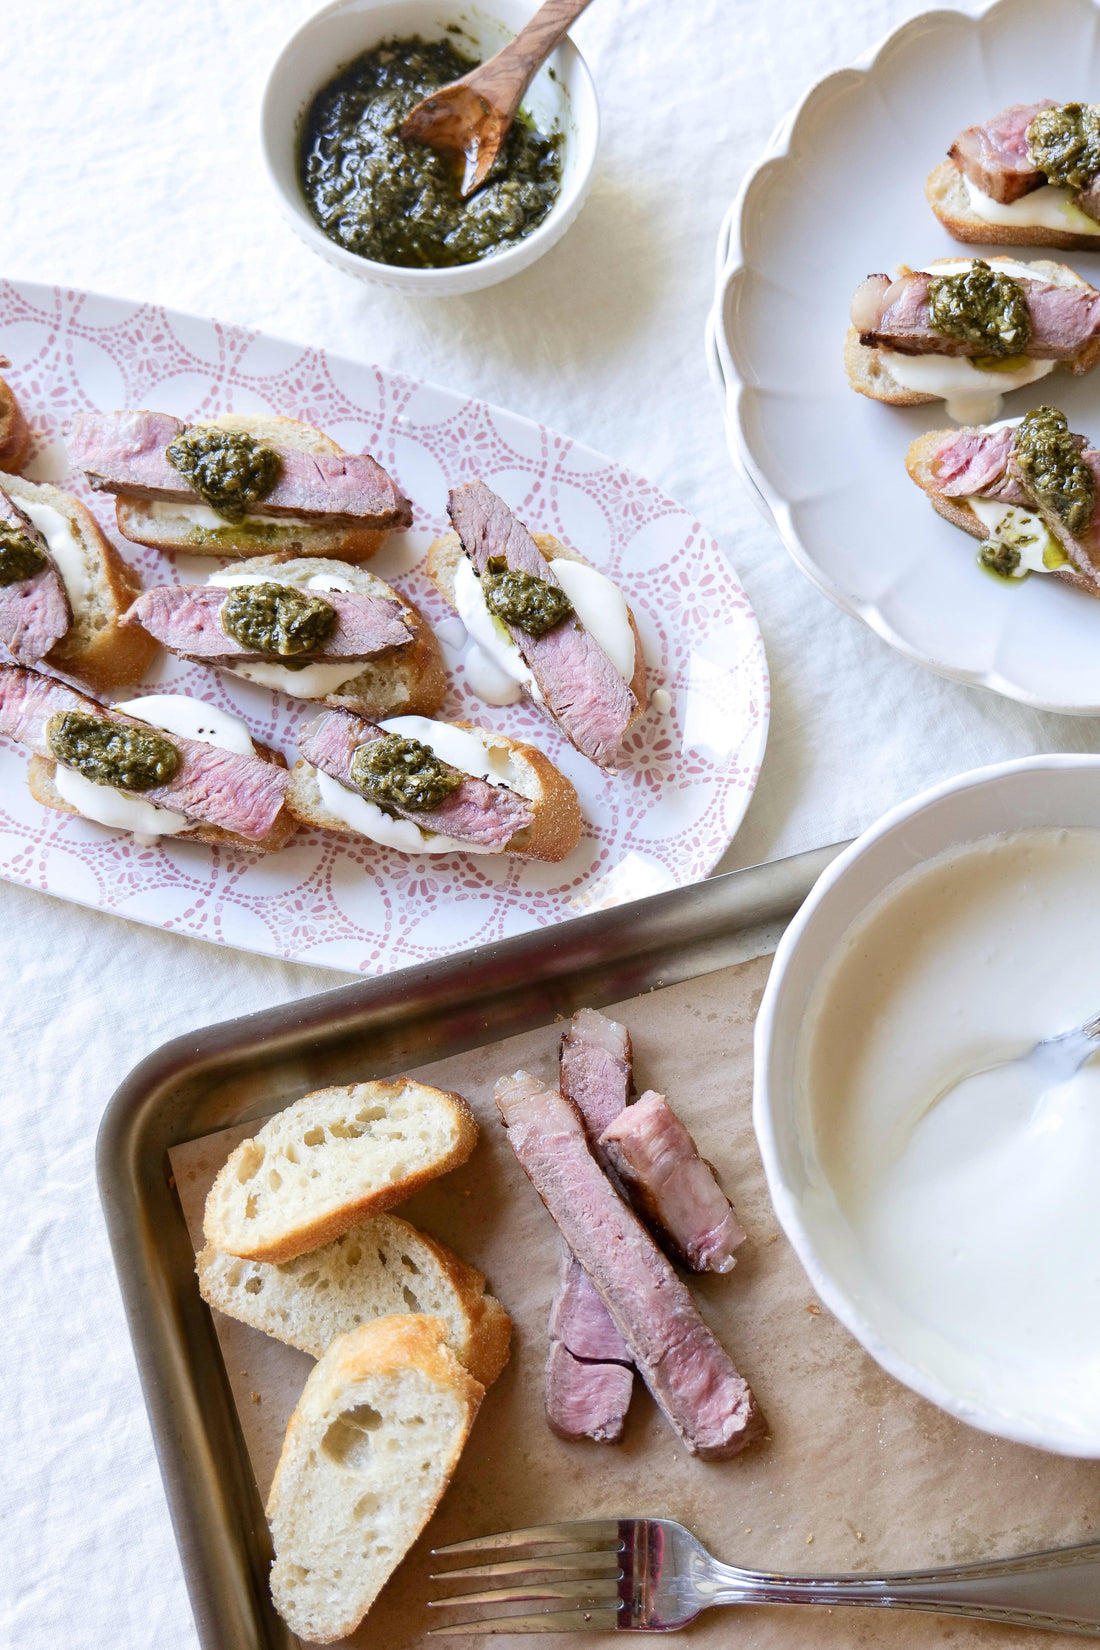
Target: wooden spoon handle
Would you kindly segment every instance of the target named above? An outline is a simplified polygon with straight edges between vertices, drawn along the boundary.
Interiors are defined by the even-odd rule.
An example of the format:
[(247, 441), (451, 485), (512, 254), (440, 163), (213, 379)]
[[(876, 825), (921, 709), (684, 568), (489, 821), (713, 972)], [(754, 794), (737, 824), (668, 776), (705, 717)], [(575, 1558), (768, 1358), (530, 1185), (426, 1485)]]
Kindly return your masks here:
[(546, 0), (529, 23), (500, 51), (464, 78), (464, 83), (485, 98), (490, 105), (509, 117), (514, 114), (534, 74), (564, 36), (573, 22), (590, 4), (592, 0)]

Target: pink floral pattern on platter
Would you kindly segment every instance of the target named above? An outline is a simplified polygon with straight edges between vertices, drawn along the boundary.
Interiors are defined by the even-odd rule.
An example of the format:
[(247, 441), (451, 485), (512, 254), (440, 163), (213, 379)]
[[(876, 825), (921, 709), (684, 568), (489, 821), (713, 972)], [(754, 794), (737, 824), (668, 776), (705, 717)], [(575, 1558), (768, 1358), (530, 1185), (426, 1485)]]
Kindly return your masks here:
[[(463, 856), (404, 856), (352, 838), (303, 830), (281, 854), (264, 857), (165, 838), (156, 847), (36, 805), (23, 782), (25, 753), (5, 740), (0, 747), (0, 878), (173, 931), (289, 959), (369, 973), (384, 972), (568, 918), (599, 892), (600, 880), (625, 863), (644, 863), (648, 887), (684, 885), (706, 876), (733, 837), (755, 785), (768, 725), (768, 681), (761, 638), (747, 597), (712, 538), (659, 488), (549, 430), (474, 399), (248, 330), (72, 290), (0, 282), (0, 349), (14, 364), (6, 372), (35, 436), (29, 475), (60, 482), (79, 494), (146, 583), (181, 581), (188, 567), (118, 536), (112, 502), (67, 471), (61, 432), (80, 409), (147, 406), (189, 417), (268, 409), (318, 425), (350, 450), (370, 450), (414, 500), (414, 530), (394, 536), (371, 565), (415, 600), (435, 624), (452, 617), (423, 572), (423, 555), (432, 536), (446, 529), (446, 486), (480, 475), (530, 524), (573, 544), (624, 588), (643, 634), (651, 692), (663, 687), (672, 702), (667, 712), (651, 708), (630, 735), (631, 761), (620, 774), (604, 774), (584, 761), (530, 705), (484, 707), (455, 675), (441, 716), (473, 720), (539, 744), (577, 785), (587, 823), (579, 848), (560, 866)], [(157, 665), (147, 689), (178, 688), (244, 717), (257, 738), (292, 757), (303, 705), (276, 692), (170, 659)]]

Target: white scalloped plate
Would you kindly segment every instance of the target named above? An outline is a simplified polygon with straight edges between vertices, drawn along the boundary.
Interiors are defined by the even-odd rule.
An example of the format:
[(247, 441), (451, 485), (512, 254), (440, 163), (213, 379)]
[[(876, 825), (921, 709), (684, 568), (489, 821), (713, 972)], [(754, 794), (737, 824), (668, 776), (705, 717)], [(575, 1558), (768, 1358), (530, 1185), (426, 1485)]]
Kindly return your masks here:
[[(897, 410), (851, 392), (841, 362), (850, 295), (865, 274), (959, 252), (924, 200), (924, 181), (959, 130), (1014, 102), (1091, 97), (1100, 81), (1100, 10), (1089, 0), (1002, 0), (970, 10), (929, 12), (904, 25), (874, 52), (815, 86), (777, 132), (762, 163), (749, 175), (722, 228), (715, 302), (708, 326), (708, 353), (725, 402), (730, 449), (802, 571), (827, 596), (909, 657), (950, 678), (985, 687), (1037, 708), (1100, 716), (1100, 604), (1053, 580), (1034, 575), (1009, 588), (978, 569), (972, 540), (937, 517), (903, 468), (907, 446), (919, 432), (951, 424), (941, 403)], [(1066, 410), (1072, 427), (1100, 440), (1100, 372), (1076, 379), (1058, 368), (1052, 376), (1007, 398), (1005, 417), (1050, 400)], [(1100, 286), (1100, 255), (1052, 252), (1095, 284)]]
[[(652, 691), (664, 688), (668, 708), (652, 708), (629, 735), (630, 762), (620, 774), (604, 773), (578, 754), (529, 706), (486, 708), (455, 679), (441, 715), (488, 725), (540, 745), (577, 785), (586, 824), (578, 849), (558, 866), (502, 857), (400, 854), (354, 838), (303, 829), (282, 853), (266, 856), (165, 838), (156, 847), (34, 803), (24, 783), (25, 751), (0, 740), (0, 877), (133, 919), (240, 948), (343, 969), (382, 972), (563, 920), (583, 910), (691, 883), (710, 872), (734, 835), (753, 791), (766, 739), (769, 699), (763, 645), (748, 598), (719, 548), (692, 516), (650, 483), (594, 452), (519, 416), (446, 390), (310, 348), (159, 308), (68, 290), (0, 282), (0, 346), (15, 364), (6, 370), (36, 436), (30, 475), (61, 481), (82, 496), (147, 584), (178, 580), (185, 565), (118, 538), (111, 500), (67, 473), (61, 431), (77, 410), (151, 407), (184, 417), (269, 408), (317, 424), (350, 451), (370, 450), (396, 476), (414, 503), (414, 529), (392, 538), (370, 565), (414, 599), (440, 630), (448, 664), (456, 621), (426, 577), (422, 560), (429, 541), (446, 527), (447, 486), (479, 474), (531, 523), (575, 545), (622, 586), (639, 621)], [(294, 733), (307, 707), (276, 692), (166, 657), (154, 668), (153, 681), (170, 683), (244, 717), (256, 735), (294, 759)], [(192, 561), (199, 576), (216, 563)]]

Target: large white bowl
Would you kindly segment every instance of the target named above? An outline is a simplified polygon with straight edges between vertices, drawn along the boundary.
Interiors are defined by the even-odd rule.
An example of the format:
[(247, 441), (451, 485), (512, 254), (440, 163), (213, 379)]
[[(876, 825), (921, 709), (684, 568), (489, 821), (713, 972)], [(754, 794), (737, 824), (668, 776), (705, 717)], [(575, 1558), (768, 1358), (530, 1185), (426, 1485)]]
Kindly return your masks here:
[[(594, 85), (583, 58), (567, 37), (538, 72), (523, 100), (541, 130), (562, 132), (562, 177), (559, 195), (543, 222), (520, 242), (473, 263), (442, 269), (406, 268), (374, 261), (348, 251), (324, 234), (310, 212), (298, 179), (298, 146), (301, 121), (317, 92), (349, 61), (389, 39), (418, 36), (426, 40), (452, 39), (460, 51), (483, 60), (497, 51), (529, 20), (534, 10), (528, 0), (493, 0), (492, 13), (440, 0), (336, 0), (305, 23), (287, 42), (269, 74), (262, 107), (261, 140), (267, 169), (286, 218), (303, 241), (322, 258), (345, 273), (410, 293), (451, 296), (488, 287), (530, 266), (561, 238), (580, 212), (589, 188), (598, 145), (599, 117)], [(457, 26), (463, 31), (457, 38), (447, 32)]]
[(800, 1126), (795, 1077), (796, 1046), (815, 982), (849, 926), (897, 877), (947, 849), (996, 833), (1035, 826), (1100, 827), (1100, 757), (1068, 754), (1040, 756), (971, 771), (935, 787), (890, 811), (846, 850), (825, 871), (780, 942), (755, 1027), (754, 1125), (775, 1210), (819, 1297), (886, 1371), (949, 1413), (985, 1431), (1062, 1454), (1100, 1458), (1100, 1437), (1085, 1437), (1055, 1417), (1007, 1414), (975, 1392), (954, 1390), (906, 1350), (908, 1322), (885, 1291), (830, 1194), (810, 1141)]

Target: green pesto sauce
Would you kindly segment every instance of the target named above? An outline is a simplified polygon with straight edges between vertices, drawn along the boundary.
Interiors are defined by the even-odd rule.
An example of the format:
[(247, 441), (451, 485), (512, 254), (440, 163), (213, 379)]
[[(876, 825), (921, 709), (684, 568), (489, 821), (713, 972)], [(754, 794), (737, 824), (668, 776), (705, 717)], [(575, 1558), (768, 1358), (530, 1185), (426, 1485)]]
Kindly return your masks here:
[(980, 347), (983, 354), (998, 357), (1017, 355), (1025, 352), (1031, 336), (1030, 320), (1025, 293), (1018, 282), (1000, 272), (995, 272), (984, 259), (975, 259), (970, 269), (959, 274), (931, 278), (928, 291), (931, 324), (936, 331)]
[(285, 524), (273, 521), (244, 521), (240, 525), (215, 528), (192, 524), (186, 534), (186, 542), (195, 545), (217, 544), (233, 550), (243, 544), (271, 547), (301, 544), (308, 531), (308, 524), (297, 522)]
[(285, 585), (267, 582), (253, 585), (233, 586), (219, 609), (220, 624), (225, 633), (249, 650), (269, 654), (280, 659), (317, 651), (336, 629), (337, 613), (329, 603), (316, 596)]
[(95, 783), (133, 792), (141, 792), (169, 783), (178, 771), (182, 760), (180, 752), (165, 736), (153, 730), (116, 723), (80, 711), (69, 711), (51, 717), (47, 725), (47, 742), (54, 757)]
[(41, 549), (28, 534), (8, 523), (0, 523), (0, 587), (6, 587), (32, 577), (46, 565), (47, 558)]
[(372, 800), (397, 806), (412, 812), (429, 811), (439, 806), (463, 781), (462, 775), (442, 762), (428, 746), (416, 740), (393, 734), (387, 734), (357, 748), (352, 759), (350, 772), (353, 782)]
[(509, 570), (505, 556), (488, 558), (486, 573), (481, 577), (481, 588), (489, 611), (506, 623), (512, 624), (535, 637), (541, 636), (561, 622), (574, 608), (562, 587), (528, 573)]
[(1076, 190), (1084, 189), (1100, 170), (1100, 110), (1093, 106), (1070, 103), (1040, 111), (1029, 125), (1026, 135), (1028, 157), (1034, 167), (1041, 171), (1050, 183), (1067, 186)]
[(1069, 433), (1067, 416), (1053, 408), (1044, 406), (1027, 414), (1016, 431), (1014, 453), (1015, 461), (1024, 480), (1041, 503), (1055, 515), (1075, 537), (1088, 529), (1096, 503), (1096, 480), (1090, 468), (1081, 458), (1081, 439)]
[(522, 112), (516, 118), (486, 183), (469, 200), (462, 200), (454, 158), (422, 144), (402, 141), (399, 130), (403, 118), (426, 96), (477, 67), (446, 41), (427, 43), (416, 37), (390, 42), (355, 59), (317, 94), (303, 122), (299, 152), (299, 177), (306, 201), (319, 226), (332, 240), (359, 256), (395, 266), (437, 268), (471, 263), (521, 240), (544, 220), (559, 192), (561, 181), (561, 134), (542, 135)]
[(248, 508), (269, 494), (279, 478), (281, 463), (278, 453), (245, 433), (198, 426), (184, 431), (167, 447), (165, 457), (207, 504), (229, 522), (241, 522)]

